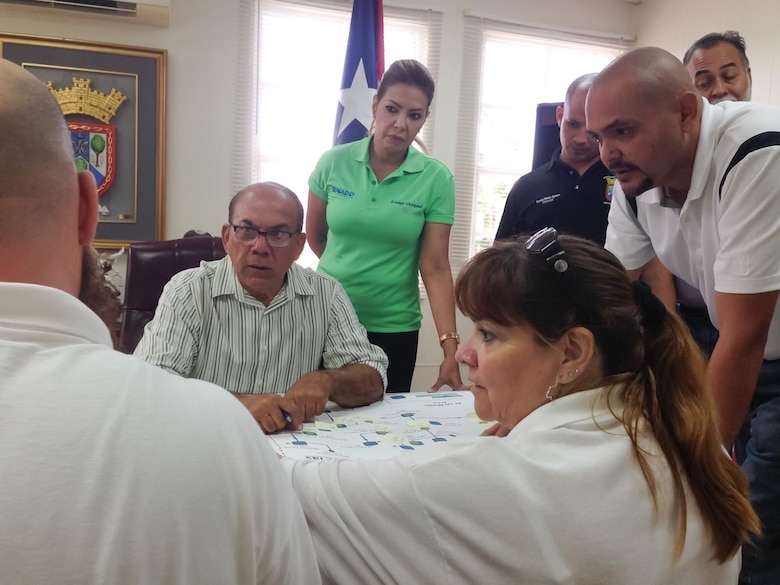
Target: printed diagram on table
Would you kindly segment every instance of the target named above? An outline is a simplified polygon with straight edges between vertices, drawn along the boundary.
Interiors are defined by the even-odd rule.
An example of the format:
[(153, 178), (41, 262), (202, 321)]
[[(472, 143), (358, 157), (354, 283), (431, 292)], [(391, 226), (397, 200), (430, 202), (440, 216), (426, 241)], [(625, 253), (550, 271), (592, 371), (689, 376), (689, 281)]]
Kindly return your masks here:
[(313, 423), (306, 423), (302, 431), (287, 431), (267, 436), (277, 454), (298, 459), (336, 459), (340, 458), (369, 459), (389, 458), (403, 452), (412, 452), (438, 444), (454, 441), (461, 437), (476, 436), (493, 423), (482, 422), (476, 415), (473, 408), (473, 396), (470, 392), (455, 391), (439, 393), (421, 393), (387, 394), (383, 401), (369, 406), (353, 409), (333, 408), (317, 417)]

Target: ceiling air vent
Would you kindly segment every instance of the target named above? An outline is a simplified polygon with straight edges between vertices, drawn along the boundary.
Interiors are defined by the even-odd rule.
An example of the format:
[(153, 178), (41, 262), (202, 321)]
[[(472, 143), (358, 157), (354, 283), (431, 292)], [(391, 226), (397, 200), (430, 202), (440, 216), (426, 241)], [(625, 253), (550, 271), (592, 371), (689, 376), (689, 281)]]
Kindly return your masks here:
[(136, 3), (130, 2), (107, 0), (4, 0), (4, 3), (36, 5), (47, 5), (53, 7), (98, 13), (119, 13), (127, 15), (135, 15), (137, 11)]
[(116, 17), (141, 24), (148, 24), (156, 26), (169, 26), (169, 8), (170, 0), (139, 0), (135, 2), (120, 0), (0, 0), (0, 7), (6, 6), (10, 9), (15, 6), (22, 10), (48, 12), (53, 18), (55, 14), (65, 15), (78, 13)]

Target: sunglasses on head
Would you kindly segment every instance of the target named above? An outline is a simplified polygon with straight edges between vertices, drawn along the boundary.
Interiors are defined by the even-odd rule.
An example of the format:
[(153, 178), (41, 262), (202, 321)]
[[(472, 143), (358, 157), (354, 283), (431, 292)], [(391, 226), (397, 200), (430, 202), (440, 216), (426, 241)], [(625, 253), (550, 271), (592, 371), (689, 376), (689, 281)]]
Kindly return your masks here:
[(551, 227), (547, 227), (538, 231), (529, 238), (525, 243), (525, 247), (528, 252), (533, 255), (540, 255), (547, 263), (551, 264), (555, 271), (561, 273), (565, 272), (569, 267), (565, 252), (558, 241), (558, 234), (556, 229)]

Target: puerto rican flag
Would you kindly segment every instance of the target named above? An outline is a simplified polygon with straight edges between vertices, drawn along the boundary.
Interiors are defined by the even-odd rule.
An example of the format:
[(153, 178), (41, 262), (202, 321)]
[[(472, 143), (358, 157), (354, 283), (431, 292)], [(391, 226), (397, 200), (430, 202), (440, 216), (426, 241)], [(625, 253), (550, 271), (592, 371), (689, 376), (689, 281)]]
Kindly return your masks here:
[(348, 143), (367, 137), (372, 118), (372, 100), (384, 71), (383, 10), (382, 0), (353, 0), (351, 21), (334, 132), (334, 145)]

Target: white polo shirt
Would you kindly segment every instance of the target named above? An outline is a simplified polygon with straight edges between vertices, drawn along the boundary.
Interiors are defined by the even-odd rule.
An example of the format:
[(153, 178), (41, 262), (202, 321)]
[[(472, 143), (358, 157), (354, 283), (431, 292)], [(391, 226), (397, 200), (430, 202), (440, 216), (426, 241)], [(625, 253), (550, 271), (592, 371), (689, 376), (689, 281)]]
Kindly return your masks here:
[(62, 291), (38, 285), (0, 282), (0, 579), (0, 583), (247, 585), (251, 584), (308, 585), (320, 582), (313, 546), (302, 513), (289, 482), (256, 422), (241, 404), (221, 388), (198, 380), (187, 380), (112, 349), (108, 330), (96, 315), (74, 297)]
[[(718, 327), (714, 292), (749, 294), (780, 290), (780, 146), (771, 146), (751, 152), (728, 173), (720, 194), (719, 189), (726, 170), (735, 153), (745, 140), (762, 133), (780, 130), (780, 108), (763, 104), (724, 102), (714, 106), (702, 99), (703, 112), (700, 135), (687, 199), (681, 208), (666, 197), (663, 188), (656, 188), (637, 197), (637, 215), (630, 207), (619, 183), (615, 185), (605, 247), (617, 256), (628, 270), (640, 268), (655, 256), (674, 274), (700, 290), (706, 302), (712, 322)], [(776, 308), (770, 328), (764, 355), (765, 359), (780, 359), (780, 310)]]

